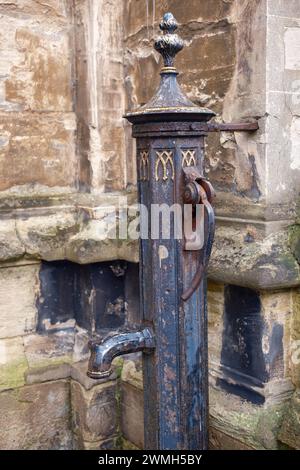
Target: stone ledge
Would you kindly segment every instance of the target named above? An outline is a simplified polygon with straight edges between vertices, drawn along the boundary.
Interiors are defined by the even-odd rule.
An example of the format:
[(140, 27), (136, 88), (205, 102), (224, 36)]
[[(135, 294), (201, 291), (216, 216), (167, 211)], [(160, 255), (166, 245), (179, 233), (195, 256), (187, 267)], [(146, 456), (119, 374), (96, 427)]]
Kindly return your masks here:
[[(112, 193), (99, 196), (75, 195), (60, 200), (56, 198), (47, 200), (49, 205), (45, 205), (46, 199), (42, 198), (41, 201), (32, 200), (31, 205), (36, 202), (36, 207), (26, 207), (27, 200), (20, 201), (21, 208), (8, 210), (9, 201), (2, 199), (2, 218), (0, 222), (0, 263), (11, 262), (24, 259), (40, 259), (51, 261), (66, 259), (77, 263), (84, 264), (121, 259), (131, 262), (138, 262), (138, 240), (113, 238), (114, 222), (111, 216), (112, 207), (118, 207), (118, 197), (128, 197), (128, 204), (133, 204), (136, 198), (134, 193)], [(116, 226), (120, 222), (116, 218)], [(17, 202), (12, 200), (12, 204)]]
[[(63, 200), (55, 199), (46, 206), (43, 198), (41, 207), (30, 208), (23, 205), (20, 209), (4, 210), (0, 226), (0, 262), (3, 263), (34, 259), (52, 261), (65, 259), (76, 263), (83, 264), (121, 259), (131, 262), (138, 262), (138, 240), (113, 238), (114, 224), (110, 211), (112, 207), (118, 207), (118, 198), (126, 196), (130, 205), (136, 202), (136, 192), (103, 194), (98, 196), (77, 194)], [(295, 225), (292, 220), (271, 220), (234, 218), (217, 215), (217, 226), (214, 246), (209, 268), (209, 278), (213, 281), (251, 287), (255, 289), (272, 289), (294, 287), (300, 285), (300, 269), (297, 256), (299, 250), (295, 236), (299, 231), (299, 225)], [(120, 221), (117, 217), (117, 226)]]
[(214, 244), (207, 277), (213, 281), (226, 284), (231, 284), (258, 289), (273, 289), (294, 287), (300, 285), (300, 267), (290, 245), (290, 232), (293, 226), (290, 221), (268, 222), (249, 220), (221, 218), (217, 218), (217, 226)]
[(258, 450), (262, 450), (266, 449), (273, 450), (279, 449), (280, 445), (278, 439), (278, 434), (281, 426), (282, 420), (288, 408), (288, 402), (279, 405), (269, 406), (260, 406), (254, 405), (247, 401), (239, 398), (231, 394), (230, 395), (220, 390), (210, 387), (210, 426), (221, 433), (226, 428), (226, 434), (236, 441), (241, 441), (242, 445), (247, 447), (251, 447)]

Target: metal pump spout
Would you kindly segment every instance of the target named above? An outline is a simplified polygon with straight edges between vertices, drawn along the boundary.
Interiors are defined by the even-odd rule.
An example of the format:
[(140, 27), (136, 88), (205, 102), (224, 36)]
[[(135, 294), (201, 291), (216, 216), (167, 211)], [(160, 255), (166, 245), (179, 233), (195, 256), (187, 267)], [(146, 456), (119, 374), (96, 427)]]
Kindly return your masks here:
[(87, 374), (90, 378), (97, 379), (108, 377), (112, 372), (111, 365), (114, 358), (118, 356), (139, 351), (150, 352), (155, 348), (155, 341), (153, 332), (150, 328), (146, 328), (141, 331), (121, 333), (106, 338), (99, 343), (91, 341), (89, 345), (91, 353), (89, 361), (88, 370)]

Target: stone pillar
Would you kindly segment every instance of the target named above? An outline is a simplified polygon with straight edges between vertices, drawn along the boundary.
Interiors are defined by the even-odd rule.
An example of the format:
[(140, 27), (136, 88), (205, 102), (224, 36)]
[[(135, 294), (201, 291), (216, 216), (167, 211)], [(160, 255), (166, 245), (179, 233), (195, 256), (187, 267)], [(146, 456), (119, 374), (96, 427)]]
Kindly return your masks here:
[[(260, 448), (279, 448), (281, 442), (292, 443), (280, 429), (282, 421), (286, 423), (286, 405), (297, 385), (293, 372), (294, 366), (292, 356), (295, 340), (291, 335), (291, 326), (299, 314), (295, 297), (299, 281), (299, 257), (297, 253), (299, 234), (297, 223), (298, 191), (300, 174), (296, 149), (298, 144), (297, 117), (299, 113), (299, 90), (300, 68), (295, 58), (299, 35), (300, 10), (296, 2), (284, 2), (275, 0), (262, 2), (237, 2), (233, 11), (236, 24), (236, 69), (223, 104), (223, 119), (237, 121), (250, 116), (260, 117), (260, 131), (252, 136), (240, 134), (220, 136), (220, 154), (211, 154), (208, 164), (208, 171), (213, 181), (224, 164), (223, 157), (227, 154), (228, 170), (219, 192), (217, 213), (218, 221), (215, 249), (210, 269), (210, 278), (226, 286), (212, 287), (212, 300), (216, 288), (220, 293), (221, 305), (216, 308), (216, 299), (211, 302), (212, 323), (211, 332), (211, 410), (214, 442), (221, 446), (220, 431), (249, 445)], [(229, 405), (228, 392), (232, 398)], [(222, 330), (221, 343), (219, 337)]]

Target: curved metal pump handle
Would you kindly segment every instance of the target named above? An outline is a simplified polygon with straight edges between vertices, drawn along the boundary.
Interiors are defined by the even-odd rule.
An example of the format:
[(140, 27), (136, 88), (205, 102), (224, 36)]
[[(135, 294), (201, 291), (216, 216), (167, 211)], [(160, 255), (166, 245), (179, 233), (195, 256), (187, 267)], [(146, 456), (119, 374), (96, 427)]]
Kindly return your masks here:
[(191, 282), (191, 285), (183, 293), (181, 297), (185, 301), (187, 301), (199, 287), (205, 273), (211, 253), (215, 230), (215, 218), (213, 209), (211, 203), (215, 195), (212, 185), (202, 176), (196, 167), (184, 168), (187, 184), (185, 194), (186, 201), (195, 204), (203, 203), (207, 222), (205, 228), (206, 238), (204, 245), (203, 259), (199, 264), (196, 272)]

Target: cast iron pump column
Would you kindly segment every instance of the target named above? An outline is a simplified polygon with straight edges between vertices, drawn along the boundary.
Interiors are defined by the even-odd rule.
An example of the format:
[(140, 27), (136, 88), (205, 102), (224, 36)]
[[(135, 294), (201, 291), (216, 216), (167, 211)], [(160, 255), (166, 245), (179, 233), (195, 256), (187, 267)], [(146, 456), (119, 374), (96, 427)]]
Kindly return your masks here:
[(150, 102), (135, 112), (129, 113), (125, 116), (133, 125), (133, 135), (137, 140), (137, 165), (140, 203), (148, 207), (149, 214), (153, 204), (173, 206), (178, 203), (182, 208), (185, 203), (206, 203), (206, 240), (202, 248), (201, 234), (191, 233), (191, 237), (163, 239), (161, 233), (159, 239), (151, 239), (151, 223), (149, 227), (149, 238), (141, 240), (140, 259), (140, 281), (142, 321), (153, 328), (156, 340), (155, 352), (144, 356), (145, 438), (145, 446), (150, 449), (205, 449), (207, 444), (208, 391), (207, 374), (207, 321), (204, 272), (210, 254), (214, 228), (213, 212), (210, 205), (214, 192), (203, 176), (203, 156), (205, 131), (200, 127), (215, 115), (212, 111), (196, 106), (184, 96), (177, 82), (177, 72), (174, 66), (175, 55), (183, 48), (183, 41), (175, 32), (178, 24), (171, 13), (165, 15), (159, 27), (164, 33), (155, 40), (155, 49), (163, 56), (164, 65), (161, 71), (161, 81), (159, 89)]
[[(213, 186), (203, 177), (204, 139), (208, 131), (225, 130), (257, 130), (257, 124), (211, 125), (208, 121), (215, 115), (211, 110), (195, 106), (182, 92), (177, 82), (177, 72), (174, 66), (175, 55), (183, 48), (183, 42), (176, 32), (177, 22), (171, 13), (166, 13), (160, 25), (163, 34), (155, 40), (155, 49), (163, 56), (164, 65), (161, 71), (161, 82), (158, 91), (148, 104), (125, 116), (133, 125), (133, 135), (137, 140), (137, 160), (139, 201), (153, 216), (153, 205), (182, 208), (187, 205), (191, 210), (193, 224), (185, 223), (183, 237), (174, 237), (175, 217), (170, 220), (171, 237), (166, 237), (162, 230), (153, 238), (153, 225), (158, 222), (152, 217), (145, 222), (141, 216), (140, 269), (141, 331), (127, 332), (109, 338), (98, 344), (93, 342), (88, 374), (95, 379), (109, 375), (111, 362), (114, 356), (138, 350), (143, 351), (145, 431), (145, 449), (173, 449), (194, 450), (207, 448), (208, 390), (206, 286), (205, 275), (214, 236), (214, 213), (211, 205), (214, 195)], [(197, 214), (200, 214), (200, 223), (197, 229)]]

